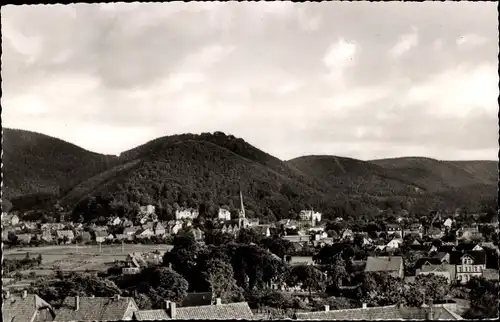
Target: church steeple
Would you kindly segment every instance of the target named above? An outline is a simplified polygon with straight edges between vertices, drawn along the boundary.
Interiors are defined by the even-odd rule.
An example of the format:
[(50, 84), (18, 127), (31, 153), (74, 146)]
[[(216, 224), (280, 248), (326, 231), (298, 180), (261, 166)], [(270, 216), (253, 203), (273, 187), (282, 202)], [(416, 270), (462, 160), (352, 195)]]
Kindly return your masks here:
[(240, 229), (243, 228), (247, 228), (248, 224), (248, 222), (245, 216), (245, 210), (243, 201), (243, 197), (242, 192), (240, 187), (240, 208), (238, 221), (238, 225)]

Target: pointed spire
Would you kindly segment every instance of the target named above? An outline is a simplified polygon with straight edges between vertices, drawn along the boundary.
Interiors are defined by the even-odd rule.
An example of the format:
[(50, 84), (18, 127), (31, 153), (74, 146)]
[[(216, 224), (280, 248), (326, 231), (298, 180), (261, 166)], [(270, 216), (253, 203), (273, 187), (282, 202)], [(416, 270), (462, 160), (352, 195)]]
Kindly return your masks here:
[(240, 217), (245, 218), (245, 212), (243, 200), (243, 197), (242, 192), (240, 187)]

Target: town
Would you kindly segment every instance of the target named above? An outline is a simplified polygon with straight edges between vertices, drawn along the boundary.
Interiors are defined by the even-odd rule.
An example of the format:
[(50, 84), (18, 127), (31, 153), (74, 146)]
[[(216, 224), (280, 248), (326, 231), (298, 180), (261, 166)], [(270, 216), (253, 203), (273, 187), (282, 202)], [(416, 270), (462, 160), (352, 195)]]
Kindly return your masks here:
[[(321, 213), (313, 210), (303, 210), (293, 219), (283, 219), (276, 223), (263, 224), (256, 218), (247, 218), (241, 192), (239, 210), (231, 212), (228, 206), (221, 207), (216, 218), (200, 220), (197, 209), (176, 209), (174, 221), (158, 222), (154, 205), (141, 206), (134, 220), (111, 216), (106, 225), (87, 224), (68, 222), (45, 223), (24, 221), (15, 213), (2, 213), (2, 238), (4, 245), (3, 275), (4, 313), (22, 308), (35, 321), (85, 321), (189, 319), (278, 319), (282, 318), (327, 320), (336, 319), (460, 319), (473, 317), (487, 303), (491, 303), (490, 315), (496, 314), (495, 306), (498, 287), (498, 218), (496, 214), (443, 214), (436, 212), (426, 220), (422, 218), (398, 217), (384, 225), (373, 223), (364, 226), (339, 218), (325, 223)], [(93, 310), (98, 304), (101, 311)]]

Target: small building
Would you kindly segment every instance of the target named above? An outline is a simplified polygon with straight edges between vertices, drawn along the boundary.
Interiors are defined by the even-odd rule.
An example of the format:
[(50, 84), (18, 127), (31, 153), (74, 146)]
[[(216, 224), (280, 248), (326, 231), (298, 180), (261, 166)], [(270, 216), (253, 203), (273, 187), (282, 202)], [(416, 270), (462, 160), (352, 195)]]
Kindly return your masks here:
[(398, 249), (403, 242), (404, 241), (400, 238), (395, 238), (390, 241), (390, 242), (386, 244), (386, 247), (392, 249)]
[(344, 240), (352, 240), (354, 235), (353, 234), (352, 230), (350, 229), (346, 229), (342, 232), (341, 239)]
[(444, 235), (444, 233), (438, 228), (434, 227), (430, 227), (427, 233), (428, 236), (433, 239), (441, 239)]
[(218, 219), (221, 220), (226, 221), (230, 221), (231, 219), (231, 214), (229, 210), (221, 207), (218, 212)]
[(455, 265), (442, 264), (440, 265), (423, 265), (422, 268), (417, 270), (416, 275), (428, 275), (432, 274), (446, 278), (446, 279), (449, 285), (453, 280), (454, 282), (454, 274), (451, 272), (454, 271)]
[(375, 257), (369, 256), (367, 259), (367, 263), (365, 268), (365, 272), (385, 272), (390, 274), (391, 276), (399, 278), (404, 278), (404, 273), (403, 258), (400, 256), (387, 256)]
[(140, 239), (141, 238), (150, 238), (155, 235), (153, 231), (153, 229), (149, 228), (145, 229), (140, 229), (140, 230), (136, 232), (135, 237)]
[(400, 225), (398, 224), (387, 224), (386, 227), (386, 234), (387, 236), (391, 236), (395, 234), (399, 235), (399, 237), (403, 237), (403, 232)]
[(310, 265), (315, 265), (315, 264), (313, 260), (313, 256), (287, 256), (286, 259), (289, 265), (293, 266)]
[(28, 233), (26, 234), (18, 234), (16, 235), (18, 240), (18, 242), (20, 242), (24, 244), (29, 244), (31, 242), (33, 235)]
[(95, 236), (95, 241), (99, 243), (104, 243), (108, 236), (108, 233), (104, 231), (96, 231), (94, 232)]
[(199, 213), (198, 210), (194, 209), (177, 209), (175, 213), (175, 219), (178, 220), (185, 220), (187, 219), (192, 220), (198, 217)]
[(159, 222), (156, 222), (154, 226), (154, 234), (157, 236), (164, 236), (166, 234), (166, 230), (164, 226)]
[(63, 303), (59, 310), (57, 310), (54, 322), (79, 321), (111, 321), (132, 320), (134, 312), (138, 312), (138, 308), (133, 298), (117, 296), (111, 297), (82, 297), (78, 296), (74, 297), (67, 297)]
[(2, 219), (1, 217), (2, 225), (3, 226), (14, 226), (18, 224), (19, 222), (20, 221), (18, 216), (14, 214), (8, 214), (2, 213)]
[(9, 291), (6, 291), (6, 293), (3, 297), (2, 310), (2, 320), (5, 322), (13, 322), (17, 321), (28, 322), (48, 322), (53, 321), (55, 314), (51, 305), (37, 295), (27, 293), (27, 291), (23, 291), (22, 295), (11, 295)]
[(301, 221), (310, 221), (313, 225), (314, 226), (316, 222), (321, 222), (322, 213), (316, 212), (312, 210), (303, 210), (299, 213), (299, 217)]
[(56, 233), (57, 239), (63, 241), (65, 240), (68, 244), (73, 242), (73, 241), (75, 238), (74, 234), (72, 230), (58, 230)]
[(128, 227), (124, 228), (123, 233), (124, 234), (130, 236), (134, 236), (136, 233), (140, 228), (141, 227), (134, 226), (130, 226), (132, 227)]

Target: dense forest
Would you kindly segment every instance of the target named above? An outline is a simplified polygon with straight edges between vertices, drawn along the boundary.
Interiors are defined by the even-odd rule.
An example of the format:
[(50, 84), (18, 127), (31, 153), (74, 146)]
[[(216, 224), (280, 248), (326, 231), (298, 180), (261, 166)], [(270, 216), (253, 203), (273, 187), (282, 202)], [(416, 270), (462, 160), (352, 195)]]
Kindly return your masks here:
[(7, 148), (4, 153), (5, 165), (6, 197), (11, 199), (13, 209), (22, 211), (39, 209), (41, 214), (50, 215), (56, 203), (62, 205), (66, 213), (76, 219), (91, 220), (112, 215), (134, 216), (140, 205), (156, 205), (160, 218), (171, 219), (176, 208), (183, 207), (198, 208), (201, 216), (213, 217), (220, 206), (225, 205), (234, 212), (239, 206), (239, 190), (243, 193), (248, 216), (270, 221), (296, 217), (300, 210), (310, 208), (323, 212), (325, 219), (362, 217), (368, 220), (381, 213), (426, 215), (435, 210), (451, 212), (459, 208), (474, 212), (496, 205), (496, 190), (497, 163), (488, 161), (452, 162), (421, 158), (407, 158), (367, 161), (331, 156), (308, 156), (286, 161), (280, 160), (256, 148), (239, 138), (219, 132), (198, 135), (186, 134), (159, 138), (117, 156), (105, 156), (86, 151), (68, 143), (36, 133), (7, 129), (4, 141)]

